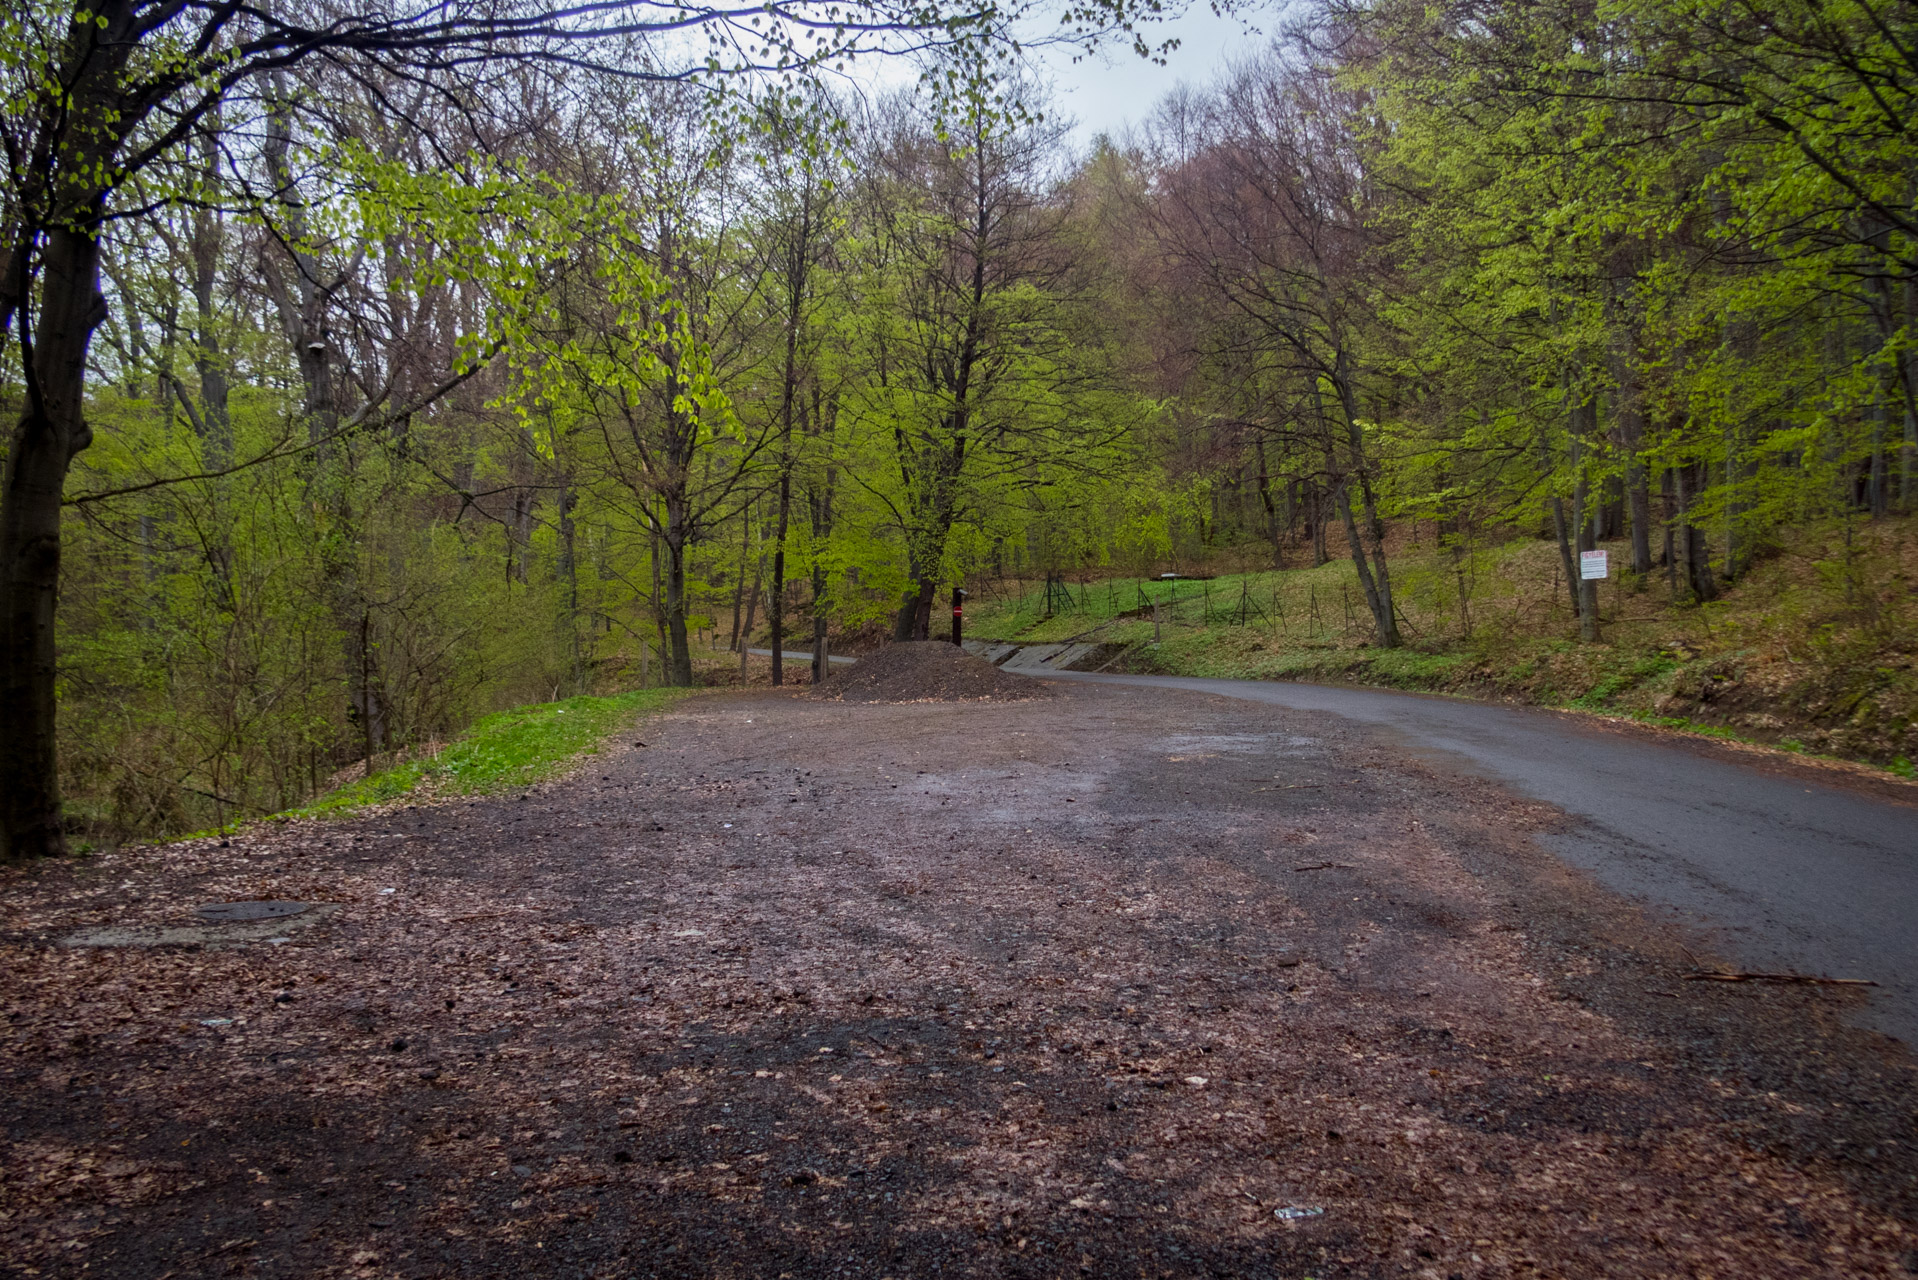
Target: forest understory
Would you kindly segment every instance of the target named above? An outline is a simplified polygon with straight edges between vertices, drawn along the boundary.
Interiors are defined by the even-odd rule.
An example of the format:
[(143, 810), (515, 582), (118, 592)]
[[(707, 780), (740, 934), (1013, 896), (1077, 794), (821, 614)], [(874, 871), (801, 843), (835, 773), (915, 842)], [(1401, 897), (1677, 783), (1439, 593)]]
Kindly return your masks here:
[[(855, 704), (772, 690), (707, 693), (644, 721), (575, 776), (499, 797), (456, 798), (0, 871), (0, 1065), (12, 1117), (0, 1139), (0, 1255), (17, 1276), (837, 1276), (1652, 1277), (1900, 1277), (1918, 1265), (1918, 1152), (1907, 1139), (1918, 1088), (1905, 1050), (1849, 1024), (1855, 990), (1683, 981), (1712, 955), (1572, 872), (1532, 843), (1563, 819), (1484, 780), (1436, 772), (1346, 722), (1170, 692), (1060, 685), (1040, 699)], [(325, 914), (157, 946), (114, 945), (195, 923), (195, 905), (241, 899), (313, 902)]]

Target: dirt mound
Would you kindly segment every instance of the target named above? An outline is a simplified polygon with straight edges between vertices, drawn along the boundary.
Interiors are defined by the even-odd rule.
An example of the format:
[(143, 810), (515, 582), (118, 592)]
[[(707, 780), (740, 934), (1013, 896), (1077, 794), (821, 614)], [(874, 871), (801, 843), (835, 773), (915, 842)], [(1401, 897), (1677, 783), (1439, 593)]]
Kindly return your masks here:
[(1048, 690), (1034, 680), (1009, 674), (943, 640), (918, 642), (896, 642), (861, 657), (852, 667), (833, 674), (819, 686), (812, 696), (844, 701), (877, 702), (1009, 700), (1047, 696)]

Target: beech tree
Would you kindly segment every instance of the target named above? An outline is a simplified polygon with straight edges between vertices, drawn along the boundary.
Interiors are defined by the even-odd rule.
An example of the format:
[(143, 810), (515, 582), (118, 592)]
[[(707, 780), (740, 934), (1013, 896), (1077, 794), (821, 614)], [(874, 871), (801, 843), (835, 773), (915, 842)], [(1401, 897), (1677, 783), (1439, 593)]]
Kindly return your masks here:
[[(217, 112), (229, 109), (222, 130), (238, 126), (232, 107), (272, 74), (325, 58), (350, 75), (395, 79), (458, 100), (504, 60), (562, 69), (598, 61), (594, 41), (660, 35), (645, 59), (608, 68), (628, 76), (714, 83), (725, 77), (802, 75), (863, 51), (955, 46), (969, 57), (966, 74), (931, 86), (975, 81), (980, 67), (1006, 50), (1021, 9), (876, 0), (853, 7), (810, 0), (763, 6), (669, 5), (610, 0), (560, 8), (534, 3), (481, 4), (468, 0), (401, 11), (320, 0), (248, 7), (181, 0), (41, 0), (13, 7), (0, 27), (0, 136), (9, 164), (0, 211), (0, 329), (20, 370), (23, 402), (8, 444), (4, 498), (0, 498), (0, 712), (11, 728), (0, 744), (0, 838), (10, 859), (56, 853), (64, 848), (56, 769), (55, 620), (65, 479), (72, 461), (93, 441), (87, 410), (89, 352), (107, 309), (101, 286), (102, 236), (109, 224), (193, 193), (147, 192), (140, 202), (126, 199), (139, 180), (206, 133)], [(1065, 28), (1086, 38), (1115, 23), (1130, 27), (1128, 0), (1068, 0)], [(688, 30), (706, 34), (704, 52), (688, 44)]]
[(1190, 287), (1208, 299), (1217, 320), (1200, 340), (1251, 385), (1246, 420), (1263, 436), (1313, 459), (1313, 477), (1331, 496), (1381, 647), (1398, 647), (1400, 636), (1386, 555), (1376, 404), (1395, 391), (1376, 361), (1383, 340), (1375, 299), (1389, 262), (1379, 249), (1370, 160), (1352, 123), (1361, 105), (1322, 68), (1301, 64), (1273, 50), (1217, 90), (1196, 136), (1177, 147), (1162, 174), (1157, 223), (1168, 255), (1184, 265)]
[[(1, 215), (13, 275), (0, 346), (0, 410), (13, 415), (5, 504), (6, 733), (0, 749), (8, 853), (174, 833), (282, 810), (453, 736), (483, 714), (571, 693), (716, 679), (726, 606), (738, 649), (810, 630), (817, 679), (829, 637), (928, 636), (941, 588), (1045, 574), (1049, 610), (1066, 579), (1123, 561), (1137, 570), (1312, 565), (1346, 597), (1348, 641), (1480, 648), (1498, 616), (1596, 641), (1601, 594), (1578, 575), (1577, 551), (1625, 542), (1613, 611), (1664, 583), (1676, 610), (1706, 606), (1770, 557), (1825, 537), (1859, 654), (1894, 653), (1910, 611), (1853, 550), (1897, 539), (1918, 487), (1908, 88), (1909, 12), (1795, 0), (1338, 6), (1209, 87), (1174, 94), (1142, 139), (1101, 139), (1083, 156), (1015, 77), (989, 75), (1007, 29), (988, 14), (862, 8), (868, 26), (829, 28), (830, 8), (690, 12), (721, 39), (715, 65), (645, 31), (664, 9), (441, 10), (405, 20), (327, 9), (231, 14), (178, 1), (174, 9), (31, 10), (0, 30), (14, 92), (0, 112), (14, 162)], [(819, 50), (942, 48), (928, 82), (871, 110), (814, 82)], [(1473, 577), (1509, 554), (1530, 577), (1474, 620)], [(51, 778), (56, 581), (60, 788)], [(1872, 681), (1903, 669), (1871, 656)]]
[(956, 526), (981, 524), (991, 489), (1026, 476), (1042, 461), (1088, 448), (1099, 428), (1065, 414), (1056, 394), (1073, 381), (1073, 347), (1065, 302), (1070, 258), (1062, 251), (1063, 202), (1050, 169), (1058, 139), (1057, 127), (1008, 121), (977, 101), (947, 130), (899, 105), (874, 121), (860, 218), (866, 250), (855, 340), (870, 384), (853, 409), (885, 442), (888, 475), (868, 481), (900, 530), (909, 584), (896, 613), (894, 636), (899, 640), (928, 639), (934, 596), (948, 574), (949, 541)]

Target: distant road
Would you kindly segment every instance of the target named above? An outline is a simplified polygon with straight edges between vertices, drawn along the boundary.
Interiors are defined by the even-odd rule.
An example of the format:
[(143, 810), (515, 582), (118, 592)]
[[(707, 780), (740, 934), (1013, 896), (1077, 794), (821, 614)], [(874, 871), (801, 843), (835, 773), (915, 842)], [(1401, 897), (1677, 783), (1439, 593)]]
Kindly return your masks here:
[[(813, 656), (812, 651), (781, 650), (786, 661), (802, 661), (810, 664)], [(827, 660), (831, 664), (852, 664), (857, 660), (851, 656), (829, 655)], [(749, 648), (747, 652), (752, 655), (768, 657), (772, 657), (772, 649)]]
[(1047, 672), (1042, 678), (1183, 689), (1341, 716), (1380, 727), (1413, 753), (1467, 768), (1583, 820), (1574, 834), (1542, 837), (1547, 846), (1615, 890), (1656, 904), (1678, 919), (1716, 934), (1722, 951), (1747, 969), (1875, 979), (1867, 1023), (1918, 1048), (1918, 805), (1875, 796), (1804, 769), (1766, 769), (1741, 764), (1675, 740), (1602, 727), (1576, 715), (1429, 696), (1284, 682)]

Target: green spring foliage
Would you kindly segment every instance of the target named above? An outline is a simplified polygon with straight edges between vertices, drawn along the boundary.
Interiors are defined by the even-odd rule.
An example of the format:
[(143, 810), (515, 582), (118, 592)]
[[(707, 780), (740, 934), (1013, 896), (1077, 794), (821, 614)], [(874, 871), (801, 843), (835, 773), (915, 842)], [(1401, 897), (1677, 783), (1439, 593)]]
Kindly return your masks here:
[(417, 795), (460, 796), (497, 794), (554, 778), (580, 765), (583, 757), (599, 754), (608, 736), (631, 730), (636, 718), (665, 709), (689, 691), (657, 688), (603, 697), (579, 696), (555, 702), (520, 707), (484, 716), (435, 755), (402, 763), (336, 789), (290, 816), (339, 815)]
[[(320, 77), (284, 111), (293, 163), (268, 174), (250, 145), (175, 177), (225, 194), (113, 223), (106, 245), (110, 306), (88, 412), (97, 434), (70, 476), (59, 637), (62, 786), (72, 825), (104, 840), (177, 831), (308, 804), (352, 761), (421, 752), (504, 707), (714, 676), (736, 630), (764, 643), (778, 565), (787, 645), (824, 624), (838, 649), (888, 636), (904, 601), (969, 586), (975, 627), (1039, 642), (1087, 634), (1167, 669), (1472, 692), (1699, 724), (1894, 766), (1916, 755), (1912, 582), (1918, 579), (1918, 238), (1913, 9), (1801, 0), (1487, 4), (1469, 14), (1400, 0), (1330, 1), (1311, 14), (1334, 39), (1274, 45), (1158, 121), (1141, 144), (1073, 156), (1026, 85), (937, 120), (903, 100), (861, 114), (821, 98), (747, 120), (672, 86), (583, 79), (591, 135), (570, 141), (528, 132), (523, 155), (459, 159), (458, 126), (361, 117), (347, 86)], [(1614, 576), (1575, 607), (1564, 568), (1589, 543), (1610, 550)], [(370, 796), (430, 779), (413, 763), (363, 784)], [(443, 395), (400, 412), (405, 393), (452, 378)], [(1208, 583), (1157, 581), (1165, 568), (1220, 575)], [(342, 284), (301, 304), (295, 278)]]

